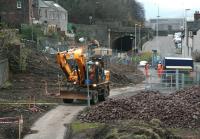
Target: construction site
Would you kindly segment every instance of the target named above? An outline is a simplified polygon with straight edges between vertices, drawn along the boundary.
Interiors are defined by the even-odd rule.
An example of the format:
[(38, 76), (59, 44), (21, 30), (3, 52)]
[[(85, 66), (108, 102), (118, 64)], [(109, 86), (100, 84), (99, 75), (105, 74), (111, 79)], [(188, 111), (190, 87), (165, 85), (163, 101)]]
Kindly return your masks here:
[[(72, 48), (67, 51), (59, 52), (54, 54), (38, 49), (33, 42), (19, 42), (16, 36), (11, 44), (8, 40), (14, 37), (11, 34), (8, 38), (1, 42), (4, 47), (1, 54), (1, 68), (7, 61), (8, 71), (2, 70), (3, 75), (9, 75), (7, 80), (1, 85), (0, 94), (0, 139), (33, 138), (47, 139), (50, 135), (52, 139), (58, 137), (62, 138), (77, 139), (89, 138), (94, 139), (127, 139), (131, 138), (138, 139), (165, 139), (178, 138), (196, 139), (200, 137), (199, 131), (200, 125), (200, 95), (199, 78), (196, 70), (195, 78), (190, 85), (182, 81), (180, 85), (177, 74), (170, 74), (170, 84), (163, 90), (166, 83), (159, 78), (155, 69), (150, 68), (151, 75), (145, 76), (144, 67), (139, 67), (138, 63), (134, 63), (134, 61), (128, 60), (124, 62), (124, 57), (118, 57), (107, 51), (108, 57), (100, 55), (99, 50), (100, 47), (98, 42), (88, 42), (87, 47), (87, 51), (91, 47), (97, 50), (93, 54), (99, 55), (96, 57), (91, 57), (91, 61), (85, 62), (84, 55), (82, 55), (82, 48), (84, 44), (79, 43), (76, 48)], [(47, 126), (61, 121), (61, 126), (65, 125), (63, 132), (63, 136), (57, 134), (51, 135), (52, 131), (59, 130)], [(64, 117), (72, 115), (69, 119), (69, 116), (66, 121), (56, 117), (63, 114)], [(37, 122), (38, 122), (44, 126), (37, 128)], [(95, 67), (94, 75), (89, 70)], [(52, 123), (46, 122), (47, 116)], [(76, 63), (70, 61), (74, 59)], [(57, 110), (62, 107), (60, 111)]]

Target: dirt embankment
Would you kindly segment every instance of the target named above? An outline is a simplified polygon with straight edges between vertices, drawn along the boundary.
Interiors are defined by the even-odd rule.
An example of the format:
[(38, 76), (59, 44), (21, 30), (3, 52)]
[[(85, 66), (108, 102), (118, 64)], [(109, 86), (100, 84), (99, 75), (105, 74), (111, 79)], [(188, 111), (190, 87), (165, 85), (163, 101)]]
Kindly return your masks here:
[[(55, 106), (55, 105), (50, 103), (58, 103), (62, 101), (47, 95), (45, 87), (46, 87), (45, 82), (47, 82), (47, 86), (49, 93), (54, 93), (54, 94), (58, 93), (58, 85), (57, 74), (59, 73), (59, 69), (55, 63), (55, 58), (49, 55), (42, 54), (42, 53), (35, 50), (31, 50), (29, 55), (26, 61), (26, 71), (20, 72), (18, 70), (19, 65), (15, 64), (13, 66), (13, 61), (10, 62), (10, 69), (17, 69), (16, 71), (11, 70), (10, 79), (0, 90), (0, 117), (14, 117), (22, 115), (24, 120), (23, 131), (22, 135), (33, 132), (34, 131), (30, 131), (30, 127), (36, 119), (37, 119)], [(18, 138), (18, 126), (14, 124), (0, 124), (0, 138), (7, 139), (14, 139)], [(37, 104), (38, 103), (48, 103), (50, 104), (45, 104), (41, 105)], [(30, 103), (36, 103), (36, 105), (30, 105)], [(9, 60), (13, 60), (12, 58)]]
[(142, 82), (145, 78), (143, 72), (139, 70), (136, 70), (134, 66), (130, 65), (116, 64), (110, 64), (108, 67), (109, 71), (110, 69), (111, 77), (111, 87), (115, 88), (116, 87), (122, 87), (127, 86), (131, 84), (138, 84)]

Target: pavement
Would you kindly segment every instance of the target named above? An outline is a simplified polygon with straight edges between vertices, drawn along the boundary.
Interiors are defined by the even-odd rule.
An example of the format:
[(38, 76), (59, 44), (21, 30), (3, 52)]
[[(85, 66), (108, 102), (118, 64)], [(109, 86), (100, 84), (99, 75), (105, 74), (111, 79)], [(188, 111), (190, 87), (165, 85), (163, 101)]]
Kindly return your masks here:
[(61, 105), (58, 106), (47, 113), (35, 122), (31, 129), (31, 130), (38, 131), (38, 132), (34, 134), (30, 134), (24, 137), (24, 139), (62, 139), (65, 137), (66, 131), (67, 129), (65, 125), (70, 123), (73, 120), (74, 116), (78, 114), (78, 112), (79, 112), (85, 108), (85, 106)]

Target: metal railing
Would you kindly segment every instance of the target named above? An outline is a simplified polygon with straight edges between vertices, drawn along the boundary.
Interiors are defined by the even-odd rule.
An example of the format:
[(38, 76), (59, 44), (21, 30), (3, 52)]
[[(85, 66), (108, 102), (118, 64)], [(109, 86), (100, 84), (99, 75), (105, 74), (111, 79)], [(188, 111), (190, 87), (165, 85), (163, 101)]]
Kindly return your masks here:
[(149, 76), (146, 77), (145, 83), (145, 87), (146, 89), (157, 90), (169, 90), (169, 91), (182, 89), (183, 88), (192, 86), (200, 84), (200, 72), (198, 71), (180, 70), (165, 70), (160, 74), (159, 75), (155, 69), (155, 71), (151, 70), (149, 73)]

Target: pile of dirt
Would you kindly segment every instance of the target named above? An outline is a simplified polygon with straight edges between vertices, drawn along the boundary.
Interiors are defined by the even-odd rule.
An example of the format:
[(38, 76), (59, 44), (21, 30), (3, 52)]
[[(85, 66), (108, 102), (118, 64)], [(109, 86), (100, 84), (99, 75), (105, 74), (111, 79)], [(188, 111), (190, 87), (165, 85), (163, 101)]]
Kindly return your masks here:
[(44, 53), (40, 51), (38, 51), (34, 49), (32, 49), (30, 54), (28, 58), (27, 59), (27, 70), (26, 70), (27, 72), (43, 76), (52, 76), (57, 77), (58, 74), (62, 74), (62, 72), (59, 67), (56, 61), (56, 55), (54, 54), (51, 55), (51, 54)]
[[(58, 74), (62, 75), (63, 77), (65, 76), (59, 67), (56, 62), (56, 55), (44, 54), (36, 50), (32, 50), (30, 55), (27, 60), (27, 72), (35, 74), (42, 76), (51, 77), (57, 77)], [(130, 65), (114, 64), (110, 63), (107, 67), (110, 72), (111, 78), (110, 76), (111, 88), (127, 86), (130, 84), (136, 84), (141, 83), (144, 79), (144, 75), (141, 71), (137, 70), (136, 69), (135, 67)]]
[[(55, 62), (55, 55), (51, 55), (45, 54), (32, 48), (26, 60), (26, 70), (20, 73), (17, 68), (16, 72), (12, 70), (18, 67), (17, 62), (11, 62), (9, 66), (13, 66), (11, 69), (12, 73), (10, 73), (10, 81), (6, 82), (2, 89), (0, 87), (0, 118), (5, 117), (14, 117), (18, 116), (23, 115), (24, 120), (23, 131), (22, 135), (32, 132), (30, 128), (34, 121), (40, 117), (55, 106), (54, 102), (55, 103), (62, 103), (62, 99), (56, 99), (54, 96), (59, 92), (58, 77), (58, 73), (61, 72), (59, 68)], [(18, 126), (15, 124), (0, 124), (0, 138), (5, 138), (14, 139), (18, 138)], [(29, 109), (29, 103), (36, 103), (37, 109), (35, 109), (32, 105)], [(37, 103), (45, 103), (39, 106)]]
[(92, 107), (85, 113), (80, 114), (78, 117), (81, 120), (87, 122), (107, 122), (117, 120), (131, 119), (149, 121), (152, 119), (159, 119), (165, 126), (177, 128), (177, 127), (186, 128), (200, 128), (200, 96), (199, 91), (200, 93), (200, 87), (193, 87), (183, 90), (179, 91), (167, 96), (165, 96), (158, 92), (154, 91), (143, 91), (129, 98), (115, 99), (110, 99), (107, 101), (103, 102), (98, 105)]
[[(65, 76), (59, 67), (56, 62), (56, 57), (55, 55), (45, 54), (33, 49), (27, 60), (27, 72), (35, 74), (42, 76), (53, 77), (57, 77), (58, 74)], [(114, 64), (110, 63), (107, 67), (111, 74), (110, 80), (111, 84), (111, 88), (114, 87), (119, 87), (126, 86), (130, 84), (137, 84), (143, 81), (144, 79), (144, 75), (141, 71), (137, 70), (135, 70), (135, 67), (130, 65)]]

